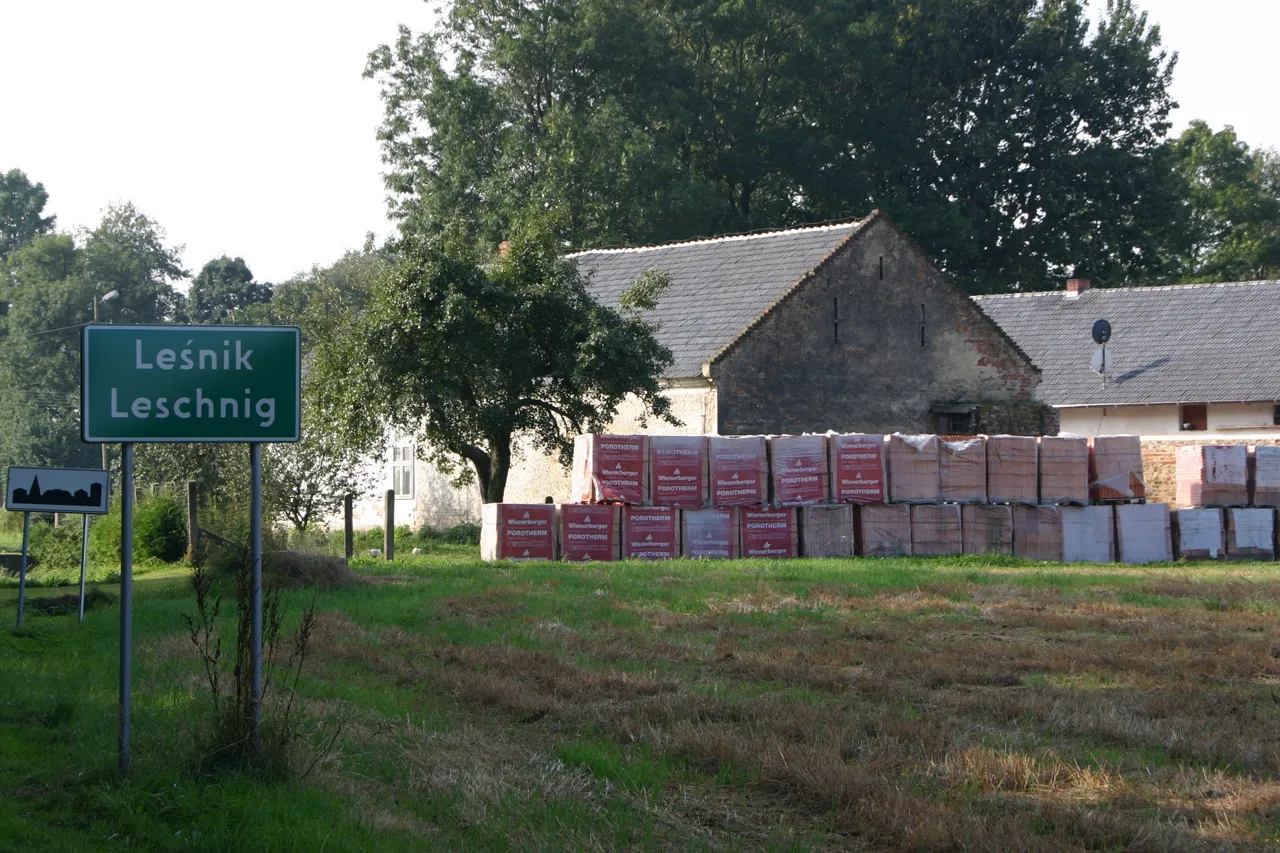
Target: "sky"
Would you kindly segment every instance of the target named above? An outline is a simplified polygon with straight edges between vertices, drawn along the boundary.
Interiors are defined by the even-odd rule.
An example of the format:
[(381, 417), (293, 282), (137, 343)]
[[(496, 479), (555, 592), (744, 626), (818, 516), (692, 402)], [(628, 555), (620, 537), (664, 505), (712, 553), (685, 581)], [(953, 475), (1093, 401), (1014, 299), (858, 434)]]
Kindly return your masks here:
[[(370, 230), (382, 238), (393, 230), (386, 218), (380, 151), (374, 133), (382, 115), (377, 84), (361, 77), (368, 51), (395, 38), (400, 23), (418, 31), (431, 27), (437, 3), (403, 0), (316, 3), (297, 0), (224, 0), (215, 4), (168, 0), (0, 0), (0, 82), (0, 172), (17, 167), (45, 186), (60, 229), (95, 226), (105, 205), (129, 200), (166, 230), (170, 243), (184, 246), (183, 263), (193, 271), (220, 254), (243, 257), (260, 281), (279, 282), (360, 246)], [(1180, 54), (1172, 93), (1181, 106), (1174, 116), (1176, 132), (1196, 117), (1218, 129), (1230, 123), (1251, 147), (1280, 147), (1280, 115), (1270, 96), (1274, 33), (1280, 31), (1280, 0), (1138, 0), (1162, 30), (1165, 47)]]

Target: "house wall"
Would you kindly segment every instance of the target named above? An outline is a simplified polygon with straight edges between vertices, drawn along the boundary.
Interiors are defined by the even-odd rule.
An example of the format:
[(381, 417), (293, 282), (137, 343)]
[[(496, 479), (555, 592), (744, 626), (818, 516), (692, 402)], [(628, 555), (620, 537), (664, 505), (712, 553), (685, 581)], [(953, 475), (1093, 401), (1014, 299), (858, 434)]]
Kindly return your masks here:
[[(997, 403), (981, 410), (981, 429), (990, 432), (1039, 432), (1043, 408), (1032, 400), (1039, 373), (968, 297), (962, 289), (937, 272), (915, 245), (893, 226), (880, 219), (822, 266), (817, 274), (768, 312), (711, 366), (711, 376), (719, 391), (718, 429), (722, 434), (795, 433), (808, 431), (935, 432), (939, 421), (931, 411), (934, 403)], [(924, 311), (924, 344), (921, 340), (921, 306)]]
[(1177, 405), (1084, 407), (1060, 408), (1059, 412), (1061, 432), (1087, 436), (1113, 434), (1134, 434), (1150, 438), (1167, 437), (1179, 440), (1207, 439), (1214, 443), (1245, 441), (1258, 438), (1280, 437), (1280, 427), (1273, 424), (1274, 402), (1209, 404), (1206, 411), (1208, 428), (1204, 431), (1185, 432), (1180, 429), (1180, 411)]

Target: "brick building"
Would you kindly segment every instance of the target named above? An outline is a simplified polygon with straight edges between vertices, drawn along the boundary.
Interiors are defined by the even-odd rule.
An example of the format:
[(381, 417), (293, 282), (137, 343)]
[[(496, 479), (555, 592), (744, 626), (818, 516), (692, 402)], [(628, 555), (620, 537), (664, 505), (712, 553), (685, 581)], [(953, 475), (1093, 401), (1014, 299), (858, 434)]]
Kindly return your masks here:
[[(977, 433), (1055, 431), (1052, 413), (1033, 399), (1040, 373), (1024, 352), (887, 217), (877, 212), (859, 221), (658, 246), (588, 251), (573, 255), (597, 298), (615, 306), (624, 290), (646, 270), (657, 269), (670, 276), (671, 285), (649, 317), (676, 359), (663, 382), (682, 426), (640, 421), (638, 406), (623, 406), (612, 431), (721, 435), (839, 431)], [(388, 448), (386, 487), (397, 490), (397, 521), (413, 524), (449, 524), (478, 517), (479, 490), (453, 490), (425, 463), (413, 461), (413, 446), (403, 443)], [(563, 500), (568, 494), (569, 477), (557, 461), (524, 447), (508, 481), (508, 501)], [(380, 519), (379, 501), (369, 501), (359, 519), (370, 525)]]

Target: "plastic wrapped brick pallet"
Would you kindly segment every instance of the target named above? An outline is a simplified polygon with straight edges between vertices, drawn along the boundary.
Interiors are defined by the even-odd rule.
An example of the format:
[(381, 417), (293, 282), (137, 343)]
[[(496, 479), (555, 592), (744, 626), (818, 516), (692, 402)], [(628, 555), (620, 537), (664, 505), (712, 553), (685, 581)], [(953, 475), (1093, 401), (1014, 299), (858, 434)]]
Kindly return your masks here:
[(1225, 555), (1225, 546), (1222, 510), (1217, 508), (1199, 508), (1175, 510), (1172, 515), (1174, 539), (1176, 546), (1176, 557), (1194, 560), (1219, 560)]
[(1176, 503), (1181, 508), (1223, 506), (1248, 506), (1248, 478), (1247, 451), (1244, 445), (1204, 445), (1178, 447), (1176, 453)]
[(987, 500), (987, 455), (986, 442), (980, 437), (957, 441), (939, 440), (938, 448), (939, 458), (939, 499), (944, 502), (982, 504)]
[(1109, 436), (1096, 436), (1090, 439), (1090, 498), (1095, 501), (1110, 501), (1146, 498), (1140, 437), (1132, 435), (1113, 435)]
[(885, 469), (885, 436), (877, 434), (844, 434), (828, 433), (828, 454), (832, 495), (835, 502), (859, 505), (887, 503), (888, 498)]
[(1089, 503), (1089, 456), (1088, 441), (1085, 437), (1069, 436), (1045, 436), (1040, 438), (1039, 459), (1039, 480), (1040, 502), (1044, 504), (1076, 504), (1083, 505)]
[(621, 529), (621, 505), (606, 506), (575, 504), (561, 504), (557, 509), (558, 522), (557, 533), (561, 549), (561, 558), (570, 562), (589, 561), (616, 561), (620, 555)]
[(868, 557), (897, 557), (912, 555), (910, 506), (901, 504), (863, 506), (858, 508), (856, 515), (857, 533), (857, 542), (861, 555)]
[(1004, 506), (964, 505), (962, 509), (962, 521), (963, 549), (965, 554), (1012, 554), (1013, 548), (1012, 507)]
[(549, 561), (556, 558), (555, 504), (509, 504), (489, 503), (482, 506), (481, 556), (482, 560)]
[(736, 508), (704, 508), (695, 510), (684, 510), (681, 514), (681, 539), (683, 556), (690, 558), (719, 559), (737, 559), (740, 553), (740, 510)]
[(1280, 447), (1262, 445), (1250, 449), (1250, 463), (1252, 483), (1250, 505), (1257, 507), (1280, 507)]
[(699, 508), (707, 506), (709, 498), (708, 439), (703, 436), (651, 436), (650, 441), (651, 481), (651, 492), (654, 505), (671, 506), (685, 508)]
[(1232, 508), (1226, 510), (1226, 547), (1228, 559), (1270, 561), (1275, 559), (1276, 512), (1268, 508), (1256, 508), (1250, 509)]
[(1135, 564), (1170, 561), (1173, 557), (1172, 552), (1170, 512), (1168, 504), (1160, 503), (1145, 504), (1120, 504), (1115, 507), (1117, 557), (1121, 562)]
[(989, 501), (997, 503), (1017, 503), (1034, 505), (1038, 503), (1038, 444), (1035, 437), (1029, 436), (996, 435), (987, 437), (987, 485)]
[(764, 506), (768, 499), (768, 459), (766, 438), (762, 436), (728, 437), (709, 437), (709, 462), (711, 482), (711, 502), (713, 506), (724, 507)]
[(771, 436), (768, 441), (769, 454), (772, 474), (770, 484), (773, 505), (779, 507), (795, 507), (828, 503), (830, 493), (826, 435), (807, 434), (798, 436)]
[(1062, 506), (1063, 538), (1063, 561), (1070, 562), (1112, 563), (1116, 557), (1113, 508), (1108, 505), (1081, 506)]
[(598, 435), (584, 434), (576, 437), (574, 445), (573, 473), (571, 503), (617, 503), (645, 505), (650, 502), (649, 480), (650, 460), (649, 436), (640, 435)]
[(1054, 505), (1036, 506), (1017, 504), (1012, 507), (1014, 534), (1014, 554), (1025, 559), (1043, 561), (1063, 561), (1063, 534), (1062, 507)]
[(671, 507), (625, 506), (622, 515), (622, 559), (642, 559), (651, 560), (674, 559), (680, 556), (679, 532), (680, 524), (680, 510)]
[(795, 508), (757, 508), (749, 507), (741, 509), (741, 553), (742, 557), (794, 558), (798, 553), (798, 537), (797, 512)]
[(961, 507), (955, 504), (939, 505), (915, 505), (910, 507), (911, 547), (913, 557), (960, 555), (963, 551)]
[(854, 513), (851, 505), (807, 506), (799, 509), (799, 533), (800, 555), (804, 557), (851, 557), (855, 555)]
[(939, 467), (938, 440), (936, 435), (907, 435), (896, 433), (889, 436), (887, 466), (888, 472), (890, 501), (894, 503), (936, 503), (939, 499)]

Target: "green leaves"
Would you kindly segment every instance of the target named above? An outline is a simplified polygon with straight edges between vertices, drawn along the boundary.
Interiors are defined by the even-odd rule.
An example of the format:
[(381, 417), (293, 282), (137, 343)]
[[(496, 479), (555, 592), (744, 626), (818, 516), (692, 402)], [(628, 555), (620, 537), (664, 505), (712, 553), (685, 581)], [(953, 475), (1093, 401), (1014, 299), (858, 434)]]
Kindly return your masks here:
[(501, 500), (515, 437), (525, 433), (540, 450), (568, 451), (573, 433), (604, 430), (625, 397), (634, 393), (657, 416), (669, 417), (669, 402), (661, 395), (657, 377), (670, 363), (671, 354), (654, 340), (653, 330), (632, 312), (620, 313), (599, 304), (590, 297), (574, 263), (563, 258), (559, 245), (542, 231), (533, 230), (513, 235), (505, 254), (482, 259), (442, 237), (410, 237), (400, 247), (398, 261), (387, 271), (362, 313), (347, 315), (315, 349), (316, 402), (339, 420), (349, 444), (379, 448), (387, 429), (415, 435), (433, 460), (449, 464), (463, 458), (472, 466), (459, 472), (461, 481), (477, 475), (486, 500)]
[(12, 169), (0, 176), (0, 262), (4, 261), (14, 250), (36, 237), (52, 231), (56, 218), (52, 216), (40, 216), (48, 199), (48, 195), (42, 183), (32, 184), (23, 171)]

